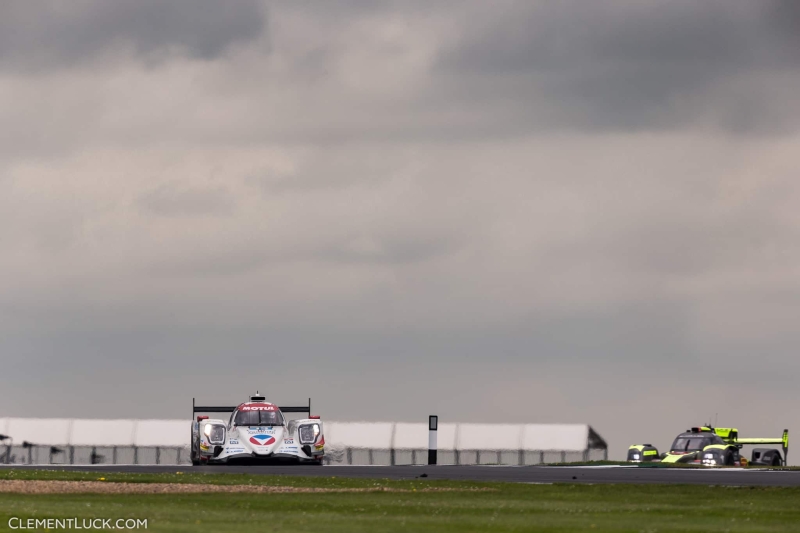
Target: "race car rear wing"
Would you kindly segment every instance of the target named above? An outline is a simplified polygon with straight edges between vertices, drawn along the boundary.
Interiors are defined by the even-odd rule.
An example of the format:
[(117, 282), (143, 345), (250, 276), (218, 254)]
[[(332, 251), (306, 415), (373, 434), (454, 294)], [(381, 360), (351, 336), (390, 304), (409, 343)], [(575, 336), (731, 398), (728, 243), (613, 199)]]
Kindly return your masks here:
[(724, 440), (731, 444), (749, 445), (756, 444), (779, 444), (782, 446), (784, 458), (784, 464), (788, 464), (787, 462), (789, 440), (788, 429), (784, 429), (781, 437), (769, 438), (743, 438), (738, 436), (738, 431), (734, 428), (713, 428), (713, 431)]
[[(238, 406), (208, 406), (196, 405), (194, 397), (193, 400), (193, 412), (192, 417), (193, 419), (196, 413), (232, 413)], [(307, 406), (278, 406), (281, 412), (286, 413), (306, 413), (311, 417), (311, 400), (309, 397)]]
[(781, 444), (784, 455), (784, 465), (788, 465), (788, 448), (789, 442), (788, 429), (784, 429), (782, 436), (779, 438), (738, 438), (737, 441), (740, 444)]

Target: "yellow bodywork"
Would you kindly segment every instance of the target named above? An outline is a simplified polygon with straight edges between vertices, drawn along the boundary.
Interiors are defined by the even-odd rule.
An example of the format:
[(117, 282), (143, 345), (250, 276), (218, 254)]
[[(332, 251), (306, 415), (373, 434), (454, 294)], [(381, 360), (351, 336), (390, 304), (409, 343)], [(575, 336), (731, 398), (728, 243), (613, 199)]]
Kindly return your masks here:
[(697, 456), (696, 451), (691, 453), (683, 454), (675, 454), (669, 453), (665, 455), (662, 459), (661, 463), (677, 463), (690, 461), (694, 460)]

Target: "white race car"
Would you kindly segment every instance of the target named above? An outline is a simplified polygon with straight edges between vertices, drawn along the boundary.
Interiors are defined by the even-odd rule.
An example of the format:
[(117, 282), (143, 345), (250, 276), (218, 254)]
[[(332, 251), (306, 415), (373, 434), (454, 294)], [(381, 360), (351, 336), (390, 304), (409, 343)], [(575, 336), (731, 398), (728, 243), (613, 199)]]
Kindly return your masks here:
[[(229, 420), (211, 419), (206, 415), (197, 416), (192, 424), (191, 439), (191, 460), (193, 465), (240, 462), (295, 462), (321, 465), (324, 457), (324, 445), (323, 426), (319, 416), (311, 416), (310, 398), (308, 407), (280, 407), (266, 401), (265, 397), (257, 394), (235, 407), (198, 406), (193, 403), (193, 418), (196, 413), (220, 412), (231, 413)], [(284, 413), (307, 413), (308, 418), (286, 421)]]

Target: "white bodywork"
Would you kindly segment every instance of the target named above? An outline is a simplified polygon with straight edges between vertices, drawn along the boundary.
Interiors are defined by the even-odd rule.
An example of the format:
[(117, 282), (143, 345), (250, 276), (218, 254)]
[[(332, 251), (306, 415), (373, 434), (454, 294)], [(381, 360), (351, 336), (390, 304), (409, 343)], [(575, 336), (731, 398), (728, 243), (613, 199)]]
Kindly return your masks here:
[[(265, 401), (251, 400), (236, 407), (228, 421), (203, 417), (198, 417), (192, 424), (192, 434), (191, 451), (193, 463), (225, 463), (232, 460), (293, 460), (321, 464), (324, 454), (324, 440), (322, 422), (318, 417), (296, 420), (286, 421), (277, 406)], [(280, 423), (272, 425), (244, 425), (236, 423), (239, 418), (236, 413), (248, 411), (266, 412), (273, 417), (277, 417)], [(264, 415), (259, 412), (253, 416)]]

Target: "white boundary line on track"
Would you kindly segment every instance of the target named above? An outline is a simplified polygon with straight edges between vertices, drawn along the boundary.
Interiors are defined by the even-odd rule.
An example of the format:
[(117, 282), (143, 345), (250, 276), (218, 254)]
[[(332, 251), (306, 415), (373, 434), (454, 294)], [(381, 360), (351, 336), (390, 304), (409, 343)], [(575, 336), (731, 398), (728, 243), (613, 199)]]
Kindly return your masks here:
[(640, 468), (636, 465), (586, 465), (582, 466), (541, 466), (538, 468), (559, 469), (598, 469), (621, 468)]

